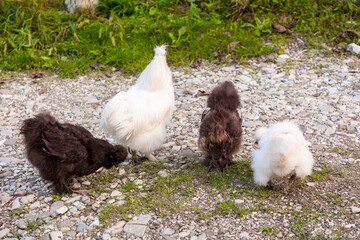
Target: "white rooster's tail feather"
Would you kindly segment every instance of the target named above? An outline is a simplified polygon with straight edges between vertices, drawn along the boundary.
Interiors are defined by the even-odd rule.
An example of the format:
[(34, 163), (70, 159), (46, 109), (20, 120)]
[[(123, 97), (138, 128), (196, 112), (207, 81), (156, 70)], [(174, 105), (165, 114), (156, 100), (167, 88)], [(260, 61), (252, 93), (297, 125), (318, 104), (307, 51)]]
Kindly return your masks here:
[(166, 50), (167, 45), (163, 45), (155, 47), (154, 52), (155, 52), (155, 56), (166, 56), (167, 53)]
[(153, 92), (161, 91), (166, 90), (164, 91), (169, 91), (172, 87), (172, 78), (171, 73), (166, 61), (166, 46), (162, 45), (155, 48), (155, 55), (153, 59), (150, 63), (140, 75), (135, 86), (140, 89)]

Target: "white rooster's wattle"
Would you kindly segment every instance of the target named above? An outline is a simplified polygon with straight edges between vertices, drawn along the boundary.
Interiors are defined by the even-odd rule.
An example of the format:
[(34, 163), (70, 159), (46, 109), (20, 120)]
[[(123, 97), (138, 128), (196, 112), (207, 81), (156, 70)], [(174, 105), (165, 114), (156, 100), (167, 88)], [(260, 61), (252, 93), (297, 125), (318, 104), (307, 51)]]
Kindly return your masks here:
[(132, 150), (138, 151), (145, 154), (148, 159), (152, 161), (157, 160), (151, 153), (162, 145), (166, 136), (166, 125), (171, 119), (174, 108), (174, 91), (171, 72), (166, 61), (166, 46), (159, 46), (154, 49), (155, 55), (151, 62), (141, 74), (135, 85), (131, 86), (126, 92), (120, 92), (111, 99), (106, 105), (103, 111), (100, 126), (104, 131), (118, 142), (128, 147)]

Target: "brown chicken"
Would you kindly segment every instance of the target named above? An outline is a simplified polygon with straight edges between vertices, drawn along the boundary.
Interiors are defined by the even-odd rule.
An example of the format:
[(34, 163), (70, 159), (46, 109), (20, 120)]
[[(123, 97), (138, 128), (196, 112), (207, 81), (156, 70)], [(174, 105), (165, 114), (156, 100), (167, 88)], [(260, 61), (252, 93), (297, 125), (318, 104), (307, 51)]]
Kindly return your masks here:
[(210, 168), (209, 170), (216, 167), (222, 170), (226, 168), (233, 163), (233, 155), (238, 152), (241, 146), (242, 136), (242, 119), (239, 115), (237, 110), (241, 105), (239, 96), (233, 83), (226, 81), (213, 89), (208, 98), (207, 103), (210, 110), (205, 110), (202, 115), (198, 142), (198, 146), (205, 155), (204, 165)]
[(67, 187), (67, 182), (71, 177), (88, 175), (94, 172), (101, 167), (110, 168), (125, 160), (127, 155), (127, 149), (120, 145), (114, 146), (104, 140), (93, 137), (91, 133), (82, 127), (66, 123), (62, 124), (57, 121), (54, 117), (47, 113), (41, 113), (33, 118), (25, 120), (22, 125), (21, 132), (24, 136), (25, 140), (27, 158), (39, 171), (42, 178), (53, 183), (56, 193), (71, 192)]

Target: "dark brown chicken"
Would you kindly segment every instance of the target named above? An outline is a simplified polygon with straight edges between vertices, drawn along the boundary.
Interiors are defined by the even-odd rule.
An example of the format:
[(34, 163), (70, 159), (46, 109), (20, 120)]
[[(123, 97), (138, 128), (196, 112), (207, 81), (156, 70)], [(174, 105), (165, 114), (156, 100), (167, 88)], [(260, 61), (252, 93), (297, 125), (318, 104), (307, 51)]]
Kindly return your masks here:
[(242, 133), (242, 119), (239, 115), (237, 110), (240, 106), (240, 99), (236, 89), (233, 83), (226, 81), (212, 90), (207, 101), (207, 104), (210, 110), (205, 110), (202, 115), (198, 143), (199, 147), (205, 155), (204, 165), (210, 168), (209, 170), (216, 167), (222, 170), (226, 168), (233, 163), (233, 154), (239, 151), (241, 145)]
[(62, 124), (57, 121), (54, 117), (47, 113), (41, 113), (33, 118), (25, 120), (22, 125), (21, 132), (24, 136), (25, 140), (27, 158), (39, 171), (42, 178), (52, 182), (56, 192), (62, 193), (65, 192), (72, 192), (67, 187), (67, 180), (74, 176), (82, 176), (90, 174), (94, 172), (101, 167), (110, 168), (125, 160), (127, 155), (127, 150), (121, 145), (114, 146), (104, 140), (93, 137), (91, 133), (82, 127), (66, 123)]

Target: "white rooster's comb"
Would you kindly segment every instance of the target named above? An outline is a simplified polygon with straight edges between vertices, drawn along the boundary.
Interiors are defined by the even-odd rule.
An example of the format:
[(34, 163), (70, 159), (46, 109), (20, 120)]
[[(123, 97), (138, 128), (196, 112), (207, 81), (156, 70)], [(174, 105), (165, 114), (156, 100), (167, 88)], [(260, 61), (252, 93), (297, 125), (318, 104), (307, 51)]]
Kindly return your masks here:
[(155, 56), (166, 56), (166, 52), (167, 54), (166, 49), (167, 45), (163, 45), (155, 47), (154, 52), (155, 50)]

